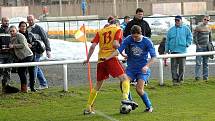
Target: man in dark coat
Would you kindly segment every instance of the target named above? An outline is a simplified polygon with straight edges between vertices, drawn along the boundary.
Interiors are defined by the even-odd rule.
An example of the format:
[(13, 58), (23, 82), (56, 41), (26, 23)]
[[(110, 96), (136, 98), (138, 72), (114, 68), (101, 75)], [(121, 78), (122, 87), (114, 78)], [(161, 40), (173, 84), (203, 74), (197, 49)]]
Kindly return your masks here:
[[(14, 59), (14, 57), (11, 51), (9, 50), (9, 46), (8, 46), (10, 42), (9, 25), (9, 18), (7, 17), (2, 17), (1, 23), (2, 23), (0, 30), (0, 62), (1, 64), (12, 63)], [(2, 79), (2, 92), (5, 93), (17, 93), (19, 90), (20, 89), (10, 86), (9, 83), (11, 75), (11, 68), (0, 68), (0, 77), (4, 77)]]
[(126, 37), (129, 35), (130, 35), (130, 31), (133, 25), (139, 25), (141, 27), (142, 31), (142, 35), (150, 38), (151, 36), (151, 29), (148, 23), (144, 20), (143, 21), (144, 12), (142, 8), (137, 8), (136, 10), (136, 14), (134, 18), (128, 23), (125, 29), (124, 34), (123, 36)]

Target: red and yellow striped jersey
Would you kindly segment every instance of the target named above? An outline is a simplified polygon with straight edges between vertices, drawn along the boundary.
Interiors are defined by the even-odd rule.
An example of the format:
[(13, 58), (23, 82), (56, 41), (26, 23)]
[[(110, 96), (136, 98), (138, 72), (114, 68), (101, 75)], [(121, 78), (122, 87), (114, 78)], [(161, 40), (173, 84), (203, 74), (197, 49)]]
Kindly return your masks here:
[[(92, 41), (94, 43), (99, 43), (99, 49), (98, 58), (99, 58), (104, 58), (109, 56), (117, 49), (113, 47), (113, 44), (114, 40), (120, 41), (118, 42), (121, 43), (122, 41), (122, 32), (120, 28), (118, 26), (114, 25), (110, 25), (106, 27), (97, 32), (97, 33), (95, 37)], [(99, 62), (101, 61), (98, 59), (98, 63)]]

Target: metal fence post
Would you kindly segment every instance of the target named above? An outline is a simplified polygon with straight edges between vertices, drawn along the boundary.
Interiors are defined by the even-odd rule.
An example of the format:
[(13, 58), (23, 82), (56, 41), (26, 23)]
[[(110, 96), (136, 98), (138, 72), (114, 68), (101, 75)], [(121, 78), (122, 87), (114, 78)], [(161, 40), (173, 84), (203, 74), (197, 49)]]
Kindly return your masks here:
[(163, 58), (162, 58), (160, 59), (159, 60), (159, 73), (160, 71), (159, 76), (159, 84), (162, 85), (163, 85), (164, 81), (163, 83)]
[(67, 64), (63, 64), (63, 71), (64, 77), (63, 75), (64, 85), (64, 91), (68, 91), (68, 85), (67, 72)]
[(65, 24), (66, 24), (64, 20), (64, 30), (63, 29), (64, 35), (64, 41), (66, 41), (66, 25)]

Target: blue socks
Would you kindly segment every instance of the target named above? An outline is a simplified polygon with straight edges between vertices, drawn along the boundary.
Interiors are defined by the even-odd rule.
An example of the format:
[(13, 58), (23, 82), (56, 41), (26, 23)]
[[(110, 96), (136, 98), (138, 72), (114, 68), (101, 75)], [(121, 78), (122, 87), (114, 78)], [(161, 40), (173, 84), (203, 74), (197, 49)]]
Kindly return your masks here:
[(148, 95), (144, 90), (144, 93), (141, 97), (141, 98), (146, 106), (146, 108), (150, 108), (152, 105), (150, 99), (149, 100)]

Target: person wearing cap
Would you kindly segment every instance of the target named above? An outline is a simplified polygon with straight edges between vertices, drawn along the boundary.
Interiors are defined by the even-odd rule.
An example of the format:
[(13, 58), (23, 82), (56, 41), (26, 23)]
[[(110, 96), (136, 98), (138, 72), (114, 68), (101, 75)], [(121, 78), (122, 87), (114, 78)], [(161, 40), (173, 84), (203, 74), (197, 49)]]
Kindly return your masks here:
[[(175, 16), (175, 26), (172, 27), (168, 30), (166, 38), (165, 51), (165, 53), (176, 54), (182, 54), (187, 52), (187, 48), (191, 45), (192, 41), (192, 33), (190, 29), (187, 25), (182, 24), (182, 18), (180, 15), (176, 15), (178, 16)], [(175, 58), (171, 58), (171, 68), (172, 78), (173, 84), (174, 86), (179, 85), (183, 82), (184, 78), (184, 74), (186, 57), (177, 57)]]
[(142, 8), (137, 8), (136, 10), (136, 14), (134, 18), (129, 22), (128, 22), (127, 26), (126, 26), (124, 31), (123, 36), (126, 37), (132, 33), (130, 32), (133, 25), (137, 25), (141, 27), (142, 33), (143, 36), (148, 37), (150, 38), (151, 36), (151, 29), (148, 23), (144, 20), (143, 21), (144, 12)]
[(130, 17), (129, 16), (125, 16), (124, 18), (124, 22), (123, 23), (122, 22), (120, 26), (123, 31), (125, 31), (125, 29), (127, 25), (130, 20)]
[[(208, 46), (209, 43), (212, 43), (212, 34), (210, 28), (208, 27), (208, 23), (210, 20), (210, 16), (206, 15), (207, 16), (204, 16), (201, 23), (197, 26), (196, 27), (194, 30), (194, 42), (196, 45), (196, 52), (205, 52), (209, 51)], [(201, 63), (203, 66), (203, 70), (202, 77), (203, 75), (203, 80), (208, 80), (208, 64), (209, 56), (196, 56), (196, 60), (195, 73), (195, 80), (200, 80), (201, 78), (201, 72), (200, 67), (201, 69)], [(214, 55), (210, 56), (210, 57), (214, 57), (212, 56)]]

